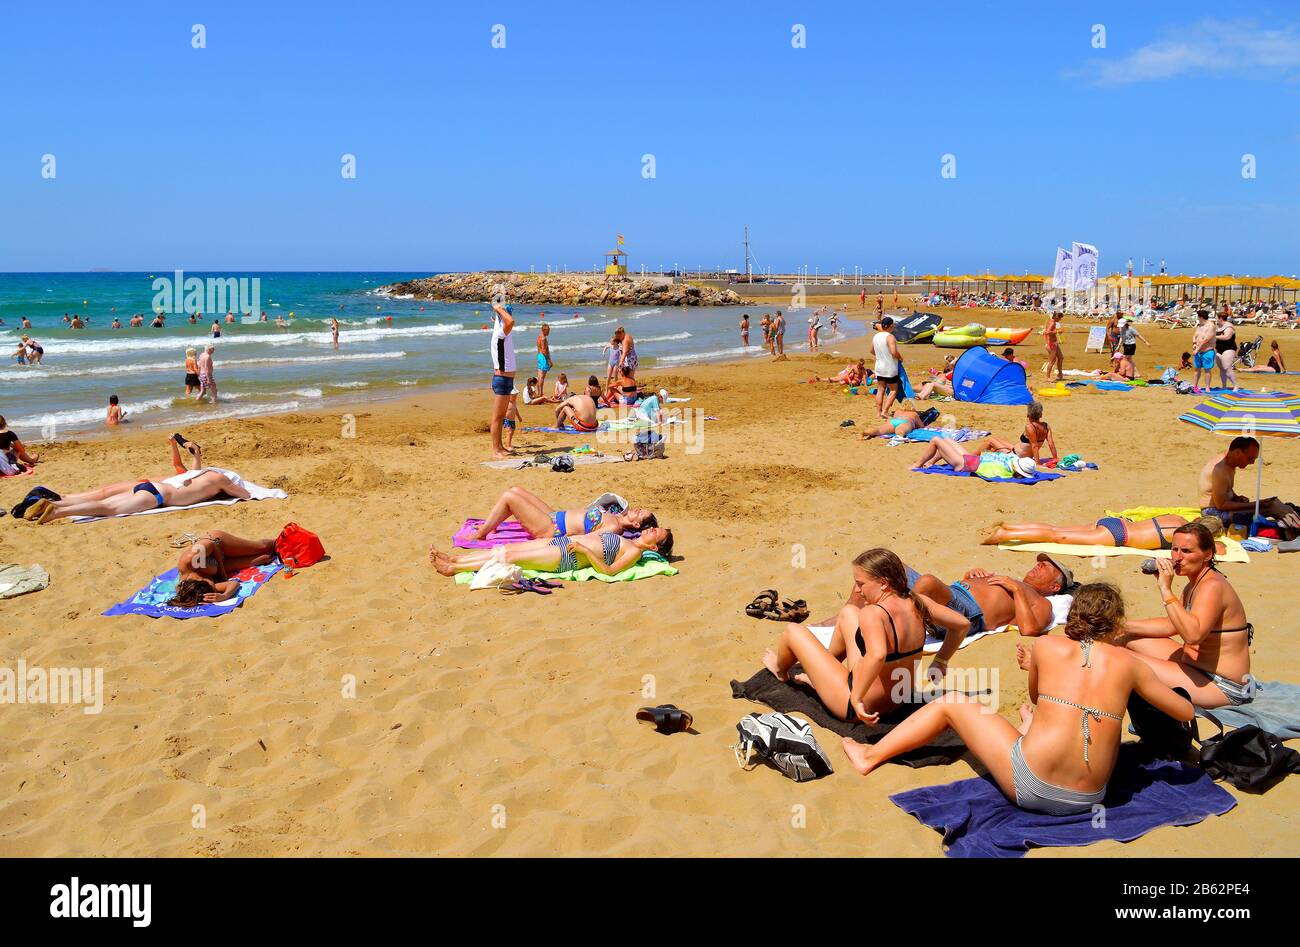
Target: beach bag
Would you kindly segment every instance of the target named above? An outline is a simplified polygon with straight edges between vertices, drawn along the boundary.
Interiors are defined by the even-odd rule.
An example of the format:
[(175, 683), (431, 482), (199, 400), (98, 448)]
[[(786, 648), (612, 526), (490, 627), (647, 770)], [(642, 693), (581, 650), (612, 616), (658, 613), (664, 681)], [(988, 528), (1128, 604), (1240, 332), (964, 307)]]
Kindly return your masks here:
[(470, 590), (479, 590), (509, 586), (523, 579), (521, 566), (493, 560), (487, 563), (476, 572), (470, 584)]
[(1288, 774), (1300, 772), (1300, 753), (1282, 744), (1277, 737), (1253, 725), (1245, 725), (1225, 733), (1222, 723), (1209, 713), (1203, 715), (1218, 727), (1219, 733), (1200, 742), (1200, 763), (1203, 770), (1214, 780), (1226, 780), (1239, 790), (1263, 793)]
[(748, 769), (756, 760), (768, 763), (796, 782), (808, 781), (831, 774), (833, 770), (830, 762), (816, 741), (810, 724), (781, 712), (753, 713), (743, 718), (736, 726), (740, 739), (733, 749), (740, 767)]
[[(1155, 707), (1134, 691), (1130, 695), (1127, 707), (1132, 732), (1137, 735), (1144, 749), (1155, 759), (1180, 759), (1191, 753), (1193, 740), (1197, 735), (1195, 719), (1186, 723), (1177, 720)], [(1190, 701), (1190, 696), (1184, 688), (1174, 688), (1175, 693)]]
[(292, 570), (306, 568), (320, 561), (326, 554), (319, 536), (292, 522), (284, 527), (275, 542), (275, 549), (280, 560)]

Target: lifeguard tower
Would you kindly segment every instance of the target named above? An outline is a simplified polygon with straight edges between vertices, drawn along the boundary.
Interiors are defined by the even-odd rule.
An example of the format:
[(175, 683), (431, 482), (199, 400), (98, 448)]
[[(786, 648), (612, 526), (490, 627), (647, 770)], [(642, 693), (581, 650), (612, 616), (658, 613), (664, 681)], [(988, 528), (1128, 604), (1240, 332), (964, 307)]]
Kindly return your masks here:
[(604, 271), (606, 275), (611, 275), (626, 276), (628, 271), (627, 266), (627, 253), (618, 247), (605, 253), (605, 267)]

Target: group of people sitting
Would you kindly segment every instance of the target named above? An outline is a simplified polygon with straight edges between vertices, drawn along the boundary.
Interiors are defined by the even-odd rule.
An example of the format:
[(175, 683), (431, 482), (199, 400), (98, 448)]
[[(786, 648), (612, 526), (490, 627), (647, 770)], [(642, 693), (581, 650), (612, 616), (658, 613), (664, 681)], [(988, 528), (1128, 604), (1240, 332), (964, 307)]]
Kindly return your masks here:
[[(763, 663), (779, 680), (788, 680), (796, 662), (803, 668), (796, 679), (812, 687), (829, 712), (844, 721), (874, 724), (934, 690), (923, 685), (944, 673), (949, 660), (967, 636), (1010, 623), (1035, 643), (1017, 646), (1017, 664), (1028, 673), (1030, 702), (1021, 707), (1018, 727), (975, 698), (951, 690), (913, 710), (877, 743), (866, 746), (846, 737), (842, 748), (856, 769), (864, 775), (895, 756), (927, 744), (951, 727), (985, 766), (1007, 797), (1023, 808), (1054, 814), (1086, 812), (1103, 798), (1121, 743), (1123, 715), (1133, 693), (1177, 720), (1190, 721), (1196, 709), (1242, 704), (1254, 698), (1249, 651), (1253, 630), (1240, 597), (1215, 564), (1216, 544), (1208, 527), (1198, 522), (1178, 525), (1168, 538), (1171, 558), (1160, 560), (1155, 578), (1165, 614), (1147, 619), (1129, 619), (1121, 593), (1110, 583), (1076, 584), (1070, 569), (1043, 553), (1022, 580), (974, 569), (952, 585), (909, 568), (888, 548), (870, 549), (853, 560), (853, 588), (829, 629), (789, 623)], [(1048, 635), (1055, 622), (1050, 596), (1072, 595), (1063, 638)], [(919, 666), (929, 631), (943, 640), (924, 677)], [(1185, 582), (1175, 593), (1175, 577)]]

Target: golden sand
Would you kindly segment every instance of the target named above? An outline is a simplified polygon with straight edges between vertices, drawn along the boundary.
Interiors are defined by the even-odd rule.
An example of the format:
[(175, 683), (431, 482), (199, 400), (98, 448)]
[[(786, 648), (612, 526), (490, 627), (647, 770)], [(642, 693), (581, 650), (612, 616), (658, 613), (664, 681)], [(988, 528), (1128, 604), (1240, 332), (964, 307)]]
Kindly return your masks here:
[[(1194, 400), (1161, 389), (1109, 394), (1090, 390), (1046, 403), (1059, 448), (1098, 462), (1102, 470), (1025, 488), (908, 473), (919, 449), (857, 442), (841, 420), (871, 421), (871, 401), (803, 383), (814, 373), (831, 374), (868, 346), (862, 339), (816, 358), (793, 353), (803, 343), (795, 319), (788, 335), (791, 359), (641, 373), (720, 420), (709, 422), (698, 454), (671, 445), (667, 461), (582, 467), (572, 474), (486, 469), (488, 392), (425, 393), (400, 403), (356, 407), (356, 439), (345, 439), (339, 414), (296, 414), (185, 428), (213, 463), (290, 492), (290, 498), (88, 524), (44, 526), (0, 520), (0, 561), (40, 562), (53, 576), (49, 590), (5, 602), (5, 665), (102, 666), (108, 698), (99, 716), (68, 706), (6, 706), (0, 720), (0, 855), (555, 854), (940, 855), (939, 837), (887, 801), (890, 793), (981, 773), (970, 756), (948, 767), (887, 766), (864, 780), (845, 764), (834, 733), (816, 731), (837, 769), (832, 777), (799, 786), (769, 769), (741, 772), (729, 751), (738, 718), (760, 707), (731, 699), (728, 680), (751, 675), (782, 626), (745, 617), (742, 607), (762, 588), (808, 601), (816, 618), (833, 610), (849, 590), (849, 561), (866, 546), (889, 545), (908, 563), (954, 580), (975, 564), (1021, 576), (1033, 557), (977, 545), (981, 531), (1000, 519), (1089, 523), (1109, 507), (1194, 504), (1197, 469), (1227, 441), (1175, 420)], [(469, 591), (433, 573), (425, 554), (515, 483), (570, 509), (609, 489), (653, 509), (676, 533), (680, 575), (615, 585), (576, 584), (546, 597)], [(322, 535), (330, 560), (271, 583), (229, 617), (183, 621), (99, 615), (177, 561), (170, 538), (211, 528), (268, 538), (292, 520)], [(1293, 779), (1193, 828), (1162, 828), (1133, 843), (1034, 852), (1038, 856), (1292, 855), (1300, 781)], [(170, 472), (163, 431), (124, 433), (45, 446), (37, 477), (0, 483), (0, 500), (8, 508), (35, 482), (63, 491)], [(1274, 552), (1225, 568), (1257, 629), (1252, 668), (1260, 679), (1300, 681), (1290, 600), (1295, 564)], [(1116, 581), (1135, 615), (1160, 614), (1159, 592), (1133, 559), (1073, 560), (1078, 578)], [(961, 650), (953, 666), (997, 668), (1007, 716), (1027, 697), (1009, 634)], [(661, 736), (633, 721), (638, 706), (664, 701), (693, 711), (698, 735)], [(1294, 443), (1266, 443), (1265, 493), (1300, 498)], [(961, 421), (1013, 439), (1023, 427), (1023, 408), (944, 404)], [(1191, 332), (1143, 328), (1155, 349), (1139, 346), (1139, 368), (1177, 358)], [(1066, 336), (1067, 367), (1101, 367), (1101, 355), (1082, 356), (1083, 330)], [(1029, 318), (963, 310), (948, 321), (1024, 326)], [(520, 432), (515, 446), (525, 453), (582, 439)], [(914, 379), (943, 352), (924, 345), (904, 349)], [(523, 407), (526, 423), (546, 423), (550, 411)], [(1040, 340), (1020, 348), (1041, 365)]]

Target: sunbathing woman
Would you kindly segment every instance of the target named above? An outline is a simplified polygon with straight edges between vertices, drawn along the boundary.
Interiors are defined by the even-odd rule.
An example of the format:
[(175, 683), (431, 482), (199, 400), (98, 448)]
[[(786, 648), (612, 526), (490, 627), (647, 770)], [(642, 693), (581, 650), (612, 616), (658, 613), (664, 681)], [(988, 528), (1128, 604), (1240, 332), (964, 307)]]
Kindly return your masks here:
[(1028, 673), (1029, 704), (1021, 705), (1019, 727), (965, 694), (951, 692), (919, 709), (874, 745), (866, 746), (846, 738), (841, 746), (856, 769), (864, 776), (892, 757), (927, 744), (951, 727), (986, 768), (1003, 793), (1020, 808), (1056, 816), (1087, 813), (1102, 802), (1118, 756), (1125, 709), (1134, 691), (1160, 710), (1181, 722), (1193, 719), (1194, 706), (1167, 686), (1138, 658), (1113, 642), (1122, 634), (1124, 611), (1122, 595), (1112, 584), (1096, 583), (1080, 587), (1066, 623), (1065, 637), (1045, 636), (1031, 648), (1017, 646), (1018, 662)]
[(430, 547), (430, 561), (441, 575), (451, 576), (458, 572), (472, 572), (491, 562), (499, 561), (542, 572), (566, 572), (589, 566), (603, 574), (614, 575), (636, 564), (646, 551), (654, 551), (666, 557), (670, 555), (673, 547), (673, 537), (669, 529), (653, 527), (642, 531), (636, 539), (627, 539), (612, 533), (595, 533), (570, 537), (565, 535), (484, 549), (471, 550), (449, 555)]
[(931, 439), (921, 457), (911, 469), (919, 469), (944, 463), (959, 471), (974, 472), (986, 458), (982, 457), (986, 453), (1013, 454), (1014, 447), (1011, 443), (995, 437), (989, 437), (979, 441), (964, 443), (959, 443), (937, 435)]
[(904, 566), (895, 553), (885, 548), (872, 548), (853, 560), (854, 593), (866, 603), (861, 607), (849, 603), (840, 610), (828, 649), (805, 625), (789, 623), (774, 649), (767, 650), (762, 661), (779, 680), (788, 681), (789, 670), (797, 661), (805, 671), (795, 679), (813, 686), (825, 707), (842, 720), (875, 724), (880, 715), (896, 708), (899, 695), (910, 695), (919, 690), (916, 670), (925, 642), (927, 624), (935, 624), (945, 629), (945, 643), (951, 638), (953, 651), (970, 629), (970, 620), (959, 613), (909, 589)]
[(916, 429), (923, 428), (938, 419), (940, 413), (934, 407), (922, 412), (907, 409), (896, 412), (893, 417), (875, 427), (860, 432), (858, 436), (859, 440), (867, 440), (876, 437), (905, 437)]
[(1036, 401), (1030, 403), (1027, 408), (1027, 421), (1026, 426), (1020, 437), (1020, 444), (1016, 450), (1017, 456), (1028, 457), (1038, 462), (1044, 445), (1048, 446), (1050, 458), (1058, 456), (1053, 434), (1049, 424), (1043, 420), (1043, 405)]
[(232, 576), (249, 567), (269, 564), (276, 559), (275, 539), (255, 540), (246, 539), (218, 530), (210, 530), (181, 553), (177, 568), (180, 580), (175, 594), (169, 604), (190, 607), (195, 604), (221, 602), (235, 596), (241, 583)]
[[(1156, 581), (1165, 607), (1165, 617), (1126, 622), (1123, 642), (1168, 686), (1186, 688), (1197, 707), (1213, 708), (1246, 703), (1254, 698), (1254, 680), (1251, 676), (1249, 647), (1253, 638), (1253, 627), (1247, 620), (1242, 600), (1214, 563), (1214, 543), (1210, 530), (1200, 523), (1190, 523), (1175, 530), (1170, 559), (1157, 559)], [(1180, 596), (1173, 594), (1172, 581), (1175, 574), (1189, 580)], [(1170, 639), (1181, 638), (1181, 644)]]
[[(1172, 537), (1176, 530), (1189, 522), (1184, 517), (1173, 514), (1162, 514), (1149, 519), (1131, 520), (1119, 517), (1103, 517), (1091, 526), (1057, 526), (1041, 523), (997, 524), (981, 543), (987, 545), (1015, 542), (1029, 543), (1046, 542), (1073, 545), (1092, 545), (1122, 547), (1149, 550), (1166, 550), (1172, 548)], [(1206, 527), (1214, 537), (1221, 536), (1226, 528), (1218, 517), (1203, 516), (1193, 521)], [(1216, 552), (1225, 552), (1222, 543), (1216, 543)]]
[(658, 525), (654, 514), (644, 508), (630, 508), (622, 513), (607, 512), (599, 505), (594, 503), (583, 509), (554, 510), (532, 492), (522, 487), (512, 487), (501, 496), (484, 522), (472, 535), (473, 540), (482, 541), (507, 519), (513, 518), (535, 538), (548, 538), (561, 535), (578, 535), (595, 532), (621, 533), (644, 530)]
[(224, 497), (247, 500), (251, 494), (224, 475), (212, 470), (204, 470), (193, 474), (176, 485), (163, 481), (140, 480), (113, 484), (88, 493), (71, 495), (65, 498), (43, 487), (35, 488), (18, 506), (24, 508), (13, 515), (41, 524), (72, 516), (108, 517), (166, 507), (182, 507)]
[(1272, 340), (1271, 345), (1271, 353), (1266, 365), (1262, 366), (1257, 365), (1249, 367), (1237, 367), (1235, 371), (1250, 373), (1286, 373), (1287, 369), (1277, 340)]

